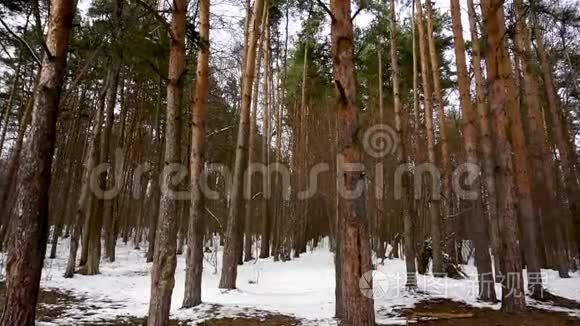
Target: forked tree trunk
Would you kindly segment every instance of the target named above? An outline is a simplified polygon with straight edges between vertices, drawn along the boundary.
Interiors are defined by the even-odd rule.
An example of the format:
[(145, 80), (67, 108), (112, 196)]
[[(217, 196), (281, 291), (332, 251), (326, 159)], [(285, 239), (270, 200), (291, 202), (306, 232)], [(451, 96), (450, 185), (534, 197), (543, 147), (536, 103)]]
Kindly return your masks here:
[(246, 60), (244, 67), (244, 77), (242, 93), (242, 102), (238, 132), (236, 150), (236, 154), (230, 199), (227, 228), (226, 231), (223, 255), (222, 272), (219, 285), (219, 288), (226, 289), (236, 289), (237, 266), (239, 247), (240, 223), (239, 218), (243, 192), (243, 177), (247, 164), (247, 150), (249, 130), (250, 113), (252, 98), (252, 90), (256, 61), (256, 50), (259, 37), (259, 30), (261, 23), (265, 0), (255, 0), (254, 5), (247, 47)]
[(207, 105), (209, 60), (210, 52), (209, 25), (210, 0), (203, 0), (199, 2), (200, 25), (199, 34), (201, 41), (201, 46), (198, 53), (195, 92), (193, 103), (191, 133), (191, 156), (190, 160), (191, 180), (191, 204), (188, 231), (188, 243), (187, 247), (185, 293), (182, 307), (192, 307), (201, 304), (201, 288), (204, 250), (203, 243), (205, 228), (204, 195), (202, 189), (202, 180), (205, 161), (205, 114)]
[(6, 290), (3, 313), (0, 325), (33, 325), (35, 321), (35, 314), (41, 274), (48, 236), (48, 216), (49, 190), (51, 179), (51, 166), (54, 153), (58, 107), (66, 63), (69, 38), (76, 5), (74, 0), (53, 0), (51, 4), (50, 22), (46, 42), (50, 54), (45, 57), (42, 65), (39, 83), (35, 91), (31, 126), (22, 149), (22, 162), (19, 167), (18, 176), (19, 193), (17, 201), (17, 215), (13, 236), (8, 252)]
[[(354, 38), (350, 2), (339, 0), (331, 0), (330, 7), (333, 17), (331, 27), (331, 36), (333, 67), (333, 73), (336, 89), (336, 101), (335, 106), (337, 122), (336, 130), (338, 155), (337, 160), (337, 175), (338, 227), (337, 231), (339, 255), (336, 260), (337, 268), (340, 272), (336, 280), (337, 284), (337, 307), (341, 308), (337, 317), (347, 324), (362, 326), (374, 326), (375, 322), (374, 308), (372, 296), (365, 296), (358, 283), (364, 275), (368, 276), (372, 270), (370, 247), (368, 233), (368, 217), (366, 209), (366, 197), (364, 187), (364, 171), (354, 171), (348, 168), (349, 164), (354, 164), (362, 162), (362, 154), (359, 142), (356, 134), (359, 128), (358, 111), (356, 104), (356, 85), (354, 61)], [(366, 276), (365, 293), (372, 293), (372, 279)], [(362, 186), (362, 192), (357, 191)]]
[[(64, 275), (65, 278), (72, 278), (75, 272), (77, 251), (78, 251), (78, 244), (83, 226), (88, 219), (91, 211), (91, 207), (95, 201), (90, 188), (90, 181), (91, 173), (96, 165), (98, 160), (98, 152), (97, 150), (100, 138), (99, 137), (104, 114), (103, 107), (99, 105), (99, 108), (94, 119), (94, 125), (92, 133), (87, 138), (88, 147), (85, 154), (83, 174), (81, 178), (81, 186), (74, 218), (71, 222), (73, 224), (69, 248), (69, 255), (66, 269)], [(82, 246), (86, 246), (85, 242)], [(85, 233), (87, 232), (85, 227)]]
[(521, 312), (526, 310), (525, 297), (523, 287), (522, 267), (519, 242), (517, 241), (519, 232), (518, 223), (518, 217), (516, 209), (516, 186), (513, 169), (512, 154), (513, 149), (510, 139), (510, 120), (509, 116), (510, 106), (508, 97), (514, 95), (507, 93), (510, 88), (507, 84), (511, 82), (509, 64), (509, 58), (505, 56), (505, 42), (501, 31), (505, 28), (503, 17), (503, 2), (498, 0), (489, 0), (483, 5), (487, 34), (487, 57), (488, 77), (491, 83), (490, 96), (490, 105), (495, 127), (494, 132), (496, 159), (495, 175), (498, 182), (498, 213), (501, 229), (502, 251), (502, 271), (505, 276), (502, 281), (502, 311), (509, 312)]
[[(167, 90), (164, 166), (161, 183), (161, 195), (159, 207), (159, 218), (156, 235), (151, 278), (151, 294), (149, 307), (148, 326), (155, 326), (167, 325), (171, 306), (171, 297), (175, 281), (174, 277), (176, 265), (177, 207), (175, 183), (171, 178), (170, 169), (165, 168), (180, 162), (178, 133), (180, 121), (180, 108), (183, 90), (183, 81), (185, 73), (185, 41), (187, 4), (185, 0), (173, 0), (172, 5), (172, 19), (170, 29), (170, 45)], [(157, 179), (152, 182), (159, 182)]]
[[(99, 270), (101, 254), (101, 236), (103, 203), (101, 195), (93, 191), (98, 187), (104, 188), (104, 181), (101, 176), (97, 179), (98, 184), (94, 186), (93, 169), (90, 169), (88, 179), (90, 194), (89, 194), (91, 202), (90, 207), (85, 217), (83, 232), (83, 246), (81, 256), (80, 268), (79, 272), (86, 275), (94, 275), (99, 274)], [(95, 126), (97, 134), (96, 144), (93, 149), (96, 161), (100, 163), (100, 159), (103, 154), (102, 148), (103, 140), (103, 130), (102, 123), (105, 118), (106, 93), (110, 79), (107, 78), (99, 95), (98, 111), (101, 119), (101, 123)]]
[[(476, 123), (477, 117), (472, 104), (470, 92), (470, 82), (466, 64), (465, 53), (465, 45), (463, 37), (463, 29), (461, 23), (461, 13), (459, 0), (451, 0), (451, 10), (453, 26), (453, 33), (455, 48), (455, 53), (461, 105), (463, 116), (463, 134), (466, 157), (466, 161), (474, 167), (478, 167), (480, 163), (478, 152), (479, 142), (479, 136)], [(467, 199), (471, 209), (470, 214), (470, 221), (474, 222), (471, 227), (474, 243), (475, 241), (475, 254), (478, 277), (479, 294), (479, 298), (484, 301), (496, 301), (496, 297), (490, 257), (489, 254), (486, 222), (483, 216), (480, 179), (478, 177), (470, 186), (469, 190), (475, 194), (473, 198)]]

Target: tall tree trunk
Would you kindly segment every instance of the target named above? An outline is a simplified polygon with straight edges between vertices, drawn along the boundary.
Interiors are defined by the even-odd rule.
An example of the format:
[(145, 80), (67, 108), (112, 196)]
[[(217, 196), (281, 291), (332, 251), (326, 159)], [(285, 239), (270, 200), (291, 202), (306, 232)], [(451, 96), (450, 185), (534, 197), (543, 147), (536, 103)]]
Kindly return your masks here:
[[(462, 110), (464, 144), (467, 163), (471, 164), (475, 167), (479, 167), (480, 163), (478, 152), (479, 142), (479, 136), (476, 124), (477, 117), (472, 104), (470, 92), (470, 81), (466, 66), (465, 51), (465, 45), (463, 37), (463, 29), (461, 23), (461, 13), (459, 0), (451, 0), (451, 10), (453, 26), (453, 32), (460, 97), (460, 102)], [(475, 244), (475, 254), (478, 276), (479, 294), (479, 298), (484, 301), (495, 301), (496, 299), (491, 263), (488, 246), (488, 241), (486, 223), (483, 216), (480, 179), (478, 178), (470, 185), (470, 189), (476, 196), (469, 200), (470, 212), (470, 220), (474, 222), (471, 228), (473, 237)]]
[(234, 289), (236, 286), (238, 253), (240, 226), (239, 216), (243, 193), (243, 176), (246, 169), (250, 115), (250, 111), (252, 99), (252, 90), (256, 61), (256, 50), (259, 37), (259, 30), (261, 23), (265, 0), (255, 0), (254, 5), (247, 47), (246, 60), (244, 68), (244, 77), (242, 93), (242, 102), (238, 132), (236, 150), (236, 154), (228, 215), (228, 220), (224, 246), (223, 256), (222, 271), (219, 287), (223, 289)]
[[(446, 123), (443, 94), (441, 87), (438, 54), (435, 45), (435, 37), (433, 11), (431, 1), (425, 1), (427, 13), (427, 35), (430, 61), (432, 72), (434, 91), (435, 95), (434, 97), (438, 112), (441, 155), (441, 160), (443, 184), (442, 190), (443, 204), (440, 214), (444, 214), (445, 227), (446, 235), (445, 234), (446, 241), (440, 240), (444, 243), (444, 248), (451, 262), (455, 264), (455, 249), (454, 222), (449, 220), (452, 211), (451, 174), (451, 167), (449, 157), (447, 124)], [(439, 272), (444, 272), (445, 267), (442, 261), (440, 268), (444, 269)]]
[[(71, 222), (73, 225), (72, 233), (70, 238), (69, 255), (65, 272), (63, 277), (68, 278), (73, 277), (75, 270), (78, 247), (78, 243), (83, 227), (88, 219), (91, 211), (91, 207), (94, 202), (92, 193), (90, 187), (90, 180), (91, 174), (97, 163), (98, 159), (98, 147), (100, 131), (104, 116), (104, 107), (100, 105), (94, 119), (94, 126), (92, 132), (87, 138), (88, 147), (85, 153), (86, 157), (84, 160), (84, 170), (81, 179), (81, 183), (80, 192), (74, 218)], [(83, 242), (83, 246), (88, 245)], [(85, 233), (87, 232), (85, 227)]]
[[(364, 295), (359, 286), (359, 282), (365, 273), (369, 274), (372, 269), (370, 247), (368, 233), (368, 218), (366, 208), (366, 197), (364, 189), (364, 171), (354, 171), (347, 166), (362, 162), (362, 154), (356, 134), (359, 128), (358, 111), (356, 104), (356, 85), (354, 59), (354, 38), (350, 2), (339, 0), (331, 0), (330, 7), (333, 17), (331, 27), (331, 37), (334, 79), (336, 88), (336, 100), (335, 107), (337, 122), (336, 130), (337, 134), (337, 146), (339, 155), (337, 159), (337, 175), (338, 227), (337, 234), (339, 239), (337, 250), (339, 254), (336, 260), (340, 272), (336, 280), (339, 292), (337, 296), (337, 306), (342, 308), (338, 316), (344, 323), (362, 326), (373, 326), (375, 322), (373, 299)], [(372, 293), (372, 279), (364, 278), (367, 282), (365, 292)], [(363, 185), (362, 193), (353, 193), (358, 191)]]
[[(250, 261), (253, 259), (252, 246), (253, 242), (252, 233), (253, 209), (252, 195), (253, 189), (253, 173), (248, 173), (244, 182), (245, 190), (244, 207), (245, 211), (244, 216), (244, 232), (243, 241), (244, 261)], [(250, 166), (254, 160), (255, 150), (256, 132), (257, 128), (256, 123), (257, 101), (252, 101), (251, 108), (250, 125), (248, 145), (248, 166)], [(253, 98), (258, 98), (259, 87), (261, 60), (263, 52), (263, 48), (261, 45), (263, 41), (263, 37), (260, 37), (258, 49), (258, 56), (256, 69), (255, 73), (257, 82), (254, 83), (253, 88)], [(246, 58), (249, 35), (249, 26), (251, 18), (251, 9), (249, 1), (247, 1), (246, 6), (247, 6), (245, 22), (245, 30), (244, 59)]]
[[(306, 187), (305, 183), (307, 166), (307, 144), (306, 144), (308, 116), (308, 102), (306, 93), (308, 81), (308, 70), (309, 38), (305, 35), (304, 42), (304, 53), (302, 71), (301, 98), (300, 109), (296, 114), (300, 117), (297, 122), (299, 132), (295, 135), (297, 144), (296, 152), (297, 164), (297, 172), (298, 183), (296, 188), (302, 190)], [(296, 223), (293, 227), (293, 237), (294, 257), (297, 258), (300, 256), (302, 243), (305, 241), (303, 231), (305, 229), (308, 209), (308, 199), (304, 199), (295, 201), (295, 205), (298, 211), (295, 214)], [(313, 4), (311, 3), (308, 13), (307, 23), (311, 20)]]
[(204, 250), (203, 243), (205, 228), (204, 198), (201, 181), (205, 162), (205, 114), (207, 105), (208, 87), (208, 79), (210, 48), (209, 30), (210, 26), (209, 19), (210, 0), (203, 0), (199, 2), (200, 24), (199, 34), (202, 41), (197, 60), (195, 95), (193, 102), (191, 134), (191, 157), (190, 161), (191, 177), (191, 204), (188, 231), (188, 243), (187, 247), (185, 293), (182, 307), (192, 307), (201, 304), (201, 288)]
[[(400, 72), (397, 51), (397, 25), (395, 7), (395, 0), (390, 0), (390, 19), (391, 29), (390, 50), (392, 74), (395, 120), (395, 127), (399, 143), (397, 150), (397, 157), (399, 165), (403, 165), (407, 164), (407, 154), (405, 145), (403, 126), (402, 111), (400, 97), (400, 82), (399, 78)], [(409, 174), (405, 174), (402, 204), (402, 210), (404, 229), (404, 251), (407, 276), (406, 281), (406, 287), (412, 289), (417, 287), (416, 278), (415, 253), (413, 244), (412, 205), (412, 193), (411, 182)]]
[[(253, 241), (252, 238), (254, 215), (253, 204), (253, 173), (248, 173), (245, 182), (245, 197), (244, 231), (245, 235), (244, 240), (244, 261), (249, 261), (253, 259), (252, 246)], [(251, 106), (252, 106), (250, 122), (248, 153), (248, 166), (254, 163), (256, 152), (257, 124), (256, 125), (257, 115), (257, 108), (258, 100), (252, 102)], [(253, 88), (253, 98), (258, 99), (259, 89), (261, 59), (263, 52), (263, 48), (259, 46), (258, 59), (258, 63), (256, 69), (256, 81)], [(260, 38), (260, 42), (261, 44), (264, 38)]]
[(472, 0), (467, 0), (472, 46), (473, 70), (476, 83), (476, 97), (477, 109), (480, 131), (483, 172), (484, 182), (487, 193), (487, 216), (492, 250), (494, 258), (495, 275), (498, 276), (501, 270), (500, 261), (501, 250), (498, 220), (497, 209), (498, 202), (497, 195), (495, 174), (495, 161), (489, 110), (486, 98), (486, 82), (483, 76), (481, 65), (481, 55), (480, 42), (477, 30), (475, 7)]
[[(9, 160), (7, 164), (4, 189), (0, 196), (0, 219), (3, 225), (2, 234), (6, 233), (9, 227), (10, 219), (9, 219), (12, 212), (12, 206), (9, 199), (12, 195), (17, 186), (16, 182), (19, 163), (20, 161), (22, 147), (27, 127), (30, 121), (34, 100), (32, 96), (28, 101), (23, 115), (21, 121), (16, 141), (12, 149)], [(1, 235), (0, 238), (4, 238)]]
[[(384, 192), (385, 190), (385, 183), (384, 176), (385, 172), (384, 163), (384, 158), (377, 158), (374, 179), (374, 190), (375, 204), (374, 225), (369, 226), (374, 230), (374, 234), (370, 235), (374, 238), (373, 248), (375, 249), (377, 260), (381, 259), (381, 265), (384, 261), (385, 257), (385, 246), (383, 236), (383, 220), (386, 214), (384, 206), (385, 200)], [(383, 74), (383, 66), (382, 57), (383, 45), (381, 39), (377, 49), (378, 65), (378, 93), (379, 115), (378, 124), (385, 124), (384, 117)], [(395, 84), (394, 65), (393, 57), (391, 55), (391, 59), (393, 68), (393, 89), (395, 88)], [(393, 45), (393, 38), (396, 34), (392, 32), (391, 39), (391, 48)], [(395, 106), (398, 102), (398, 99), (395, 99)], [(398, 93), (394, 96), (398, 97)]]
[(156, 161), (156, 166), (153, 167), (151, 190), (152, 195), (151, 195), (153, 206), (152, 210), (147, 214), (149, 215), (147, 239), (148, 243), (148, 247), (146, 255), (146, 262), (153, 262), (153, 258), (155, 250), (156, 232), (159, 219), (159, 212), (161, 192), (159, 181), (161, 172), (164, 166), (163, 163), (163, 157), (164, 141), (161, 134), (161, 116), (162, 86), (161, 79), (158, 80), (158, 91), (155, 116), (156, 122), (156, 131), (155, 135), (157, 148)]
[(19, 189), (17, 203), (17, 215), (13, 236), (8, 253), (5, 302), (0, 325), (33, 325), (35, 321), (35, 313), (41, 274), (48, 236), (48, 216), (49, 190), (51, 179), (51, 166), (54, 152), (58, 107), (66, 63), (69, 39), (76, 3), (72, 0), (53, 0), (51, 4), (50, 24), (46, 44), (50, 53), (43, 60), (39, 82), (35, 92), (31, 126), (22, 149), (22, 163), (19, 167), (18, 176)]
[(0, 136), (0, 153), (3, 147), (7, 130), (9, 126), (10, 117), (12, 110), (12, 108), (15, 98), (18, 87), (18, 84), (20, 76), (20, 72), (22, 64), (22, 55), (20, 55), (18, 64), (17, 64), (12, 85), (10, 89), (8, 100), (4, 108), (4, 116), (1, 118), (4, 118), (2, 132)]
[[(529, 133), (530, 154), (536, 183), (534, 187), (535, 201), (539, 204), (540, 214), (544, 215), (547, 229), (556, 231), (561, 228), (558, 223), (559, 209), (558, 200), (556, 196), (555, 179), (553, 165), (553, 156), (546, 145), (547, 139), (544, 128), (539, 96), (538, 92), (539, 88), (535, 75), (531, 55), (531, 44), (530, 35), (525, 20), (524, 12), (525, 8), (522, 0), (515, 0), (516, 30), (515, 36), (517, 52), (523, 64), (523, 71), (524, 87), (529, 129), (533, 131)], [(543, 294), (541, 277), (537, 277), (540, 272), (540, 265), (538, 259), (538, 252), (530, 252), (534, 249), (539, 250), (536, 246), (536, 234), (537, 226), (535, 222), (526, 227), (532, 233), (524, 232), (526, 259), (530, 291), (533, 297), (540, 298)], [(559, 258), (559, 274), (567, 278), (567, 263), (562, 234), (551, 234), (551, 239), (555, 240)]]
[[(424, 25), (424, 18), (422, 10), (421, 0), (417, 0), (417, 7), (419, 34), (419, 45), (421, 56), (421, 75), (423, 84), (424, 96), (424, 100), (425, 120), (427, 136), (427, 148), (429, 163), (436, 165), (434, 131), (433, 120), (432, 91), (429, 71), (428, 44), (426, 44), (427, 37)], [(441, 245), (442, 241), (441, 232), (440, 200), (439, 201), (440, 194), (430, 193), (429, 204), (430, 223), (432, 240), (432, 249), (433, 265), (432, 270), (434, 275), (439, 277), (443, 276), (444, 270)], [(432, 180), (429, 182), (439, 182), (439, 180)], [(438, 69), (436, 66), (431, 68)]]
[[(425, 126), (422, 122), (419, 102), (418, 71), (417, 36), (416, 30), (418, 23), (418, 18), (415, 11), (416, 5), (414, 0), (412, 0), (412, 15), (412, 35), (413, 39), (412, 43), (413, 69), (413, 104), (414, 122), (415, 142), (414, 146), (415, 154), (415, 164), (422, 164), (425, 160), (425, 152), (424, 148), (425, 138)], [(416, 198), (412, 203), (415, 219), (406, 224), (405, 232), (405, 236), (413, 241), (412, 244), (416, 257), (417, 247), (417, 243), (415, 240), (415, 236), (419, 234), (420, 224), (423, 218), (423, 198)], [(417, 272), (422, 273), (421, 268)], [(410, 186), (409, 185), (410, 189), (415, 189)], [(414, 263), (416, 258), (413, 258)], [(411, 195), (413, 193), (409, 190)]]
[(555, 89), (552, 74), (551, 64), (546, 51), (544, 43), (543, 34), (540, 29), (535, 15), (533, 18), (533, 25), (537, 52), (543, 76), (545, 91), (547, 95), (548, 105), (554, 131), (555, 141), (559, 156), (564, 177), (565, 190), (570, 210), (573, 218), (577, 251), (580, 252), (580, 194), (578, 186), (578, 181), (575, 172), (575, 163), (572, 159), (568, 146), (568, 135), (564, 130), (563, 121), (564, 121), (559, 99)]
[[(542, 291), (541, 287), (540, 266), (539, 258), (538, 254), (536, 216), (532, 198), (531, 185), (531, 170), (523, 128), (519, 99), (519, 92), (513, 74), (507, 48), (504, 48), (504, 57), (508, 59), (504, 61), (503, 68), (506, 74), (506, 89), (508, 94), (512, 94), (508, 98), (510, 126), (514, 157), (513, 166), (515, 174), (516, 190), (518, 198), (518, 207), (523, 245), (528, 276), (530, 282), (529, 286), (534, 296), (541, 295)], [(500, 34), (505, 36), (505, 25), (500, 26)], [(503, 11), (498, 11), (499, 16), (504, 16)]]
[[(93, 183), (93, 168), (89, 173), (89, 182), (91, 201), (90, 208), (86, 215), (86, 219), (84, 223), (83, 240), (83, 245), (80, 264), (81, 266), (80, 273), (87, 275), (94, 275), (99, 274), (99, 270), (101, 254), (101, 243), (102, 215), (103, 205), (102, 198), (94, 192), (95, 186)], [(103, 154), (103, 130), (102, 123), (105, 119), (106, 113), (106, 94), (110, 80), (109, 78), (106, 78), (102, 90), (99, 95), (98, 102), (98, 110), (102, 116), (101, 124), (96, 125), (98, 139), (94, 140), (101, 142), (96, 144), (94, 149), (95, 153), (96, 162), (100, 162), (100, 159)], [(104, 188), (104, 181), (100, 175), (96, 187)]]
[[(110, 145), (112, 132), (114, 121), (114, 110), (116, 105), (121, 65), (121, 51), (117, 48), (121, 42), (120, 41), (122, 28), (122, 22), (123, 0), (114, 0), (113, 16), (113, 49), (111, 52), (111, 65), (109, 69), (110, 82), (107, 92), (106, 117), (103, 135), (103, 157), (101, 157), (101, 162), (110, 164), (110, 170), (104, 172), (102, 177), (104, 178), (107, 190), (119, 185), (115, 185), (116, 173), (121, 173), (121, 171), (115, 171), (115, 166), (114, 162), (116, 158), (112, 157), (113, 152)], [(115, 223), (113, 211), (114, 198), (103, 198), (103, 215), (104, 233), (105, 257), (111, 262), (115, 261), (115, 246), (116, 242), (115, 227)]]
[(170, 29), (170, 46), (167, 91), (166, 126), (165, 131), (165, 148), (159, 209), (159, 221), (157, 226), (151, 280), (151, 294), (149, 308), (148, 326), (155, 326), (167, 325), (171, 306), (171, 297), (175, 281), (174, 277), (176, 265), (176, 242), (177, 230), (176, 226), (177, 214), (176, 188), (168, 167), (180, 162), (178, 135), (180, 120), (180, 108), (183, 90), (183, 83), (185, 72), (185, 41), (187, 4), (185, 0), (173, 0), (172, 5), (172, 19)]
[(81, 115), (79, 111), (74, 122), (73, 131), (74, 129), (74, 135), (69, 137), (66, 154), (62, 156), (62, 160), (68, 160), (63, 172), (68, 174), (64, 183), (65, 185), (63, 191), (63, 205), (60, 211), (57, 212), (58, 215), (51, 241), (51, 249), (49, 258), (53, 259), (56, 258), (58, 239), (62, 232), (63, 225), (66, 223), (66, 218), (69, 211), (69, 206), (73, 206), (68, 202), (73, 202), (71, 194), (78, 174), (74, 167), (75, 159), (67, 157), (73, 155), (75, 151), (82, 153), (81, 136), (83, 134), (81, 131)]
[(525, 297), (523, 287), (522, 267), (519, 242), (517, 241), (519, 232), (518, 223), (516, 192), (516, 186), (513, 169), (512, 154), (513, 148), (510, 139), (510, 103), (508, 97), (514, 95), (507, 92), (511, 87), (507, 84), (513, 81), (510, 77), (509, 59), (506, 55), (504, 38), (501, 32), (505, 27), (503, 17), (503, 2), (498, 0), (489, 0), (483, 5), (487, 34), (487, 59), (488, 77), (491, 83), (490, 96), (490, 105), (495, 127), (494, 132), (496, 159), (495, 175), (498, 182), (498, 214), (501, 228), (502, 250), (502, 271), (505, 276), (502, 281), (502, 311), (509, 312), (521, 312), (526, 310)]
[[(287, 74), (287, 59), (289, 32), (289, 12), (290, 4), (286, 2), (285, 9), (285, 33), (283, 59), (282, 61), (283, 67), (282, 69), (283, 75), (280, 81), (281, 87), (281, 93), (279, 97), (279, 106), (277, 111), (276, 128), (276, 162), (281, 164), (282, 156), (281, 152), (282, 144), (281, 139), (283, 131), (282, 126), (283, 111), (286, 106), (285, 102), (286, 96)], [(276, 218), (275, 229), (275, 234), (273, 244), (273, 261), (279, 261), (282, 254), (282, 249), (284, 241), (284, 236), (281, 231), (285, 229), (286, 223), (284, 216), (284, 211), (285, 199), (279, 185), (280, 179), (277, 175), (274, 180), (275, 185), (274, 186), (277, 195), (276, 199), (281, 201), (279, 204), (275, 206), (275, 214)]]
[[(262, 162), (267, 167), (269, 166), (270, 152), (270, 121), (271, 99), (270, 78), (272, 72), (271, 61), (271, 52), (270, 16), (268, 11), (265, 16), (264, 27), (264, 99), (265, 99), (263, 115), (263, 133)], [(261, 235), (261, 244), (259, 258), (268, 258), (270, 255), (271, 215), (270, 207), (271, 193), (270, 175), (267, 171), (263, 177), (262, 198), (262, 215), (263, 215)]]

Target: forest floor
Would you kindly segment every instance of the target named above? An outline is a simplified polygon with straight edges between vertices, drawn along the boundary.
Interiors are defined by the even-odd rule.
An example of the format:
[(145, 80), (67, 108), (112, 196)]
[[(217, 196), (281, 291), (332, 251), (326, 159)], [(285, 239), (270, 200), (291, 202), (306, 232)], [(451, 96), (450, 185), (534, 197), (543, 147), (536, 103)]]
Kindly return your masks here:
[[(172, 304), (171, 325), (182, 325), (186, 324), (219, 326), (234, 325), (289, 325), (337, 325), (334, 315), (334, 278), (333, 257), (327, 248), (319, 248), (289, 262), (274, 262), (270, 259), (239, 265), (237, 291), (225, 291), (218, 289), (219, 273), (215, 273), (215, 261), (221, 266), (221, 252), (216, 256), (208, 256), (204, 268), (202, 291), (203, 304), (193, 309), (181, 309), (185, 272), (184, 256), (179, 256)], [(473, 275), (475, 268), (471, 264), (463, 267), (469, 279), (459, 280), (418, 275), (418, 291), (410, 294), (404, 287), (405, 261), (393, 259), (378, 265), (378, 271), (375, 275), (375, 306), (377, 323), (381, 325), (402, 325), (410, 322), (428, 325), (455, 325), (459, 326), (510, 325), (542, 326), (547, 325), (580, 325), (580, 305), (564, 307), (548, 303), (541, 303), (528, 298), (529, 312), (524, 315), (509, 315), (499, 312), (500, 304), (481, 303), (477, 299), (477, 282)], [(64, 239), (59, 248), (56, 259), (46, 259), (41, 282), (42, 291), (39, 299), (38, 320), (48, 325), (143, 325), (148, 310), (151, 264), (145, 263), (144, 251), (133, 249), (131, 245), (119, 243), (115, 262), (101, 262), (101, 274), (93, 276), (76, 275), (71, 279), (62, 278), (68, 251), (68, 239)], [(580, 273), (573, 273), (569, 279), (560, 279), (555, 271), (544, 270), (542, 274), (544, 285), (551, 293), (580, 302)], [(0, 282), (0, 305), (3, 301), (4, 284)], [(498, 297), (501, 293), (501, 287), (496, 285)]]
[[(565, 313), (533, 308), (527, 314), (507, 314), (488, 308), (476, 308), (463, 303), (445, 299), (432, 299), (418, 302), (414, 307), (399, 309), (392, 312), (393, 317), (398, 317), (399, 320), (381, 325), (398, 325), (408, 323), (437, 326), (486, 326), (490, 325), (565, 326), (580, 325), (580, 318), (573, 317)], [(235, 317), (229, 318), (210, 319), (200, 323), (193, 320), (178, 320), (172, 319), (168, 326), (193, 324), (207, 326), (285, 326), (302, 325), (301, 321), (290, 316), (271, 314), (266, 313), (261, 317), (241, 314)], [(46, 290), (42, 289), (39, 297), (38, 320), (40, 325), (49, 325), (58, 324), (58, 320), (66, 316), (67, 310), (73, 305), (82, 306), (82, 301), (69, 293), (57, 290)], [(146, 318), (128, 317), (123, 318), (86, 321), (81, 318), (76, 321), (69, 319), (70, 324), (124, 326), (146, 325)], [(88, 306), (80, 309), (86, 313), (99, 314), (99, 308)], [(5, 284), (0, 282), (0, 304), (4, 303)]]

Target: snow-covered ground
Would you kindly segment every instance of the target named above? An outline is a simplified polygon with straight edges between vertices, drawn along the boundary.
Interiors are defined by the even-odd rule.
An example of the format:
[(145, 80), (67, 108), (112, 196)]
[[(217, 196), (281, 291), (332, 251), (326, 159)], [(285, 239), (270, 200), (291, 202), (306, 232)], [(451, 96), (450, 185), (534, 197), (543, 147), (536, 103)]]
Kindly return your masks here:
[[(193, 309), (180, 309), (183, 297), (185, 274), (185, 256), (178, 256), (175, 285), (172, 301), (172, 318), (199, 321), (204, 319), (234, 316), (241, 314), (258, 316), (268, 313), (291, 315), (311, 325), (335, 325), (334, 314), (334, 274), (333, 255), (325, 247), (317, 249), (289, 262), (274, 262), (270, 259), (245, 264), (238, 268), (237, 291), (223, 291), (218, 289), (219, 273), (214, 275), (214, 267), (207, 261), (204, 269), (202, 295), (203, 305)], [(132, 249), (132, 245), (118, 244), (115, 263), (101, 262), (101, 275), (91, 276), (76, 275), (71, 279), (64, 279), (63, 275), (68, 251), (68, 238), (60, 244), (57, 259), (46, 259), (41, 284), (44, 288), (66, 290), (81, 298), (85, 307), (71, 308), (66, 317), (56, 322), (68, 325), (76, 320), (109, 320), (124, 316), (142, 317), (147, 314), (150, 290), (150, 264), (145, 263), (144, 252)], [(447, 298), (478, 306), (490, 306), (476, 301), (477, 283), (473, 275), (476, 269), (472, 266), (465, 266), (465, 270), (471, 277), (467, 280), (457, 280), (418, 275), (418, 293), (410, 294), (404, 290), (405, 264), (401, 259), (385, 260), (375, 276), (375, 301), (378, 322), (386, 324), (404, 323), (404, 319), (392, 314), (394, 308), (410, 307), (419, 300), (429, 298)], [(556, 272), (545, 270), (543, 274), (545, 287), (555, 294), (580, 301), (580, 273), (572, 274), (570, 279), (559, 279)], [(580, 311), (566, 311), (580, 317)], [(496, 290), (499, 297), (501, 289), (496, 285)], [(217, 260), (221, 266), (221, 252)], [(498, 303), (490, 307), (500, 308)]]

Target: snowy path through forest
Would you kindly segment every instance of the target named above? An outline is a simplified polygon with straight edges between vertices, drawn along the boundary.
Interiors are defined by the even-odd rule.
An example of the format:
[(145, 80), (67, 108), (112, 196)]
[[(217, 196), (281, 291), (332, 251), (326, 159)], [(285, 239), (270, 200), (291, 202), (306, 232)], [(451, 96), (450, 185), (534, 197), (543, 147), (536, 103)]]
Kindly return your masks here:
[[(238, 269), (238, 290), (226, 292), (218, 289), (219, 274), (213, 274), (214, 267), (207, 262), (204, 270), (202, 296), (204, 304), (194, 309), (180, 309), (183, 297), (185, 274), (185, 259), (183, 255), (178, 256), (175, 285), (173, 293), (171, 319), (198, 321), (211, 318), (246, 316), (263, 316), (269, 313), (290, 315), (310, 325), (335, 325), (334, 314), (334, 278), (333, 255), (325, 248), (320, 248), (289, 262), (274, 262), (270, 259), (261, 260), (256, 263), (246, 263)], [(65, 317), (54, 322), (65, 324), (81, 321), (94, 321), (146, 316), (149, 302), (151, 264), (145, 264), (143, 251), (134, 250), (130, 244), (118, 243), (115, 263), (101, 262), (101, 275), (93, 276), (76, 275), (71, 280), (62, 277), (68, 251), (68, 238), (59, 245), (57, 259), (46, 259), (42, 277), (41, 287), (68, 291), (82, 299), (83, 305), (68, 308)], [(457, 280), (418, 275), (418, 294), (409, 294), (404, 289), (405, 262), (394, 258), (379, 266), (379, 274), (375, 275), (375, 288), (382, 290), (374, 300), (378, 323), (387, 324), (404, 323), (405, 319), (392, 311), (411, 306), (422, 299), (445, 298), (462, 301), (475, 306), (491, 306), (476, 301), (477, 283), (472, 276), (475, 271), (474, 266), (465, 266), (465, 270), (471, 277), (467, 280)], [(580, 273), (572, 274), (570, 279), (559, 279), (556, 271), (543, 270), (545, 286), (555, 294), (580, 301)], [(573, 315), (580, 316), (580, 311), (563, 310)], [(221, 251), (217, 256), (221, 266)], [(499, 309), (498, 303), (491, 308)], [(499, 295), (500, 287), (496, 286)]]

